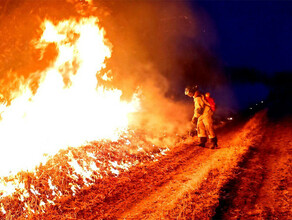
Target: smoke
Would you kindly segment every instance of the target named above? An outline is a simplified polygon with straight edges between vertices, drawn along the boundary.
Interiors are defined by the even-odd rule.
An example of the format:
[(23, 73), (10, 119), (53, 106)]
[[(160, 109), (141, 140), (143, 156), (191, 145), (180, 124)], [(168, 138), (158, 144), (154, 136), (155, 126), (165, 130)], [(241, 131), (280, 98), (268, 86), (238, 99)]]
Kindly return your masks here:
[[(56, 0), (42, 1), (10, 0), (1, 5), (1, 20), (0, 24), (2, 41), (0, 47), (3, 52), (0, 61), (0, 79), (3, 86), (0, 92), (7, 98), (10, 91), (17, 88), (20, 81), (30, 80), (32, 89), (36, 86), (39, 78), (38, 72), (45, 68), (54, 60), (56, 53), (54, 46), (48, 47), (43, 54), (31, 46), (31, 40), (41, 35), (40, 25), (45, 18), (56, 21), (72, 17), (78, 18), (91, 15), (97, 16), (100, 20), (100, 24), (106, 31), (106, 36), (113, 45), (112, 57), (107, 62), (107, 67), (104, 71), (113, 76), (113, 81), (109, 83), (105, 82), (107, 86), (122, 89), (124, 99), (130, 99), (136, 91), (140, 94), (141, 104), (141, 111), (131, 117), (131, 125), (137, 129), (145, 131), (154, 144), (173, 144), (177, 136), (186, 134), (193, 111), (192, 100), (184, 96), (184, 86), (191, 84), (198, 84), (203, 87), (214, 86), (224, 82), (220, 69), (220, 64), (212, 51), (216, 41), (216, 35), (212, 24), (206, 15), (200, 10), (194, 11), (189, 2), (175, 1), (112, 1), (80, 1), (74, 0), (60, 1)], [(160, 137), (174, 137), (169, 139)]]
[(109, 61), (109, 67), (115, 75), (113, 83), (124, 92), (124, 97), (127, 98), (137, 90), (137, 84), (142, 91), (141, 100), (142, 107), (141, 112), (135, 115), (134, 125), (145, 130), (153, 137), (161, 137), (162, 133), (169, 137), (174, 137), (186, 134), (193, 111), (193, 100), (184, 95), (185, 86), (193, 84), (199, 84), (201, 88), (212, 87), (224, 82), (220, 69), (220, 64), (212, 49), (216, 43), (216, 33), (206, 14), (199, 10), (195, 11), (188, 2), (176, 1), (161, 2), (145, 1), (118, 1), (107, 6), (109, 15), (101, 20), (109, 38), (113, 45), (113, 52), (112, 57)]

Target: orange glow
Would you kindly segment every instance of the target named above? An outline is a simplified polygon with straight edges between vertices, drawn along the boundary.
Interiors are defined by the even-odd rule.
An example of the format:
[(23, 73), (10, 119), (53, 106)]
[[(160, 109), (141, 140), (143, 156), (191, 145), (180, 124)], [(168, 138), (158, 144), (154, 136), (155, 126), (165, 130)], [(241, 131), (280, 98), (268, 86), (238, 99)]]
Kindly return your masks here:
[[(72, 146), (76, 147), (91, 141), (106, 139), (111, 140), (117, 140), (122, 133), (127, 131), (129, 114), (139, 109), (139, 100), (135, 94), (130, 102), (121, 101), (122, 92), (117, 89), (107, 89), (98, 82), (97, 76), (105, 66), (105, 60), (111, 57), (111, 44), (104, 38), (105, 32), (97, 26), (98, 19), (94, 17), (81, 19), (77, 21), (73, 19), (60, 22), (56, 25), (49, 21), (45, 21), (43, 25), (43, 35), (34, 46), (44, 51), (49, 44), (54, 44), (58, 52), (56, 59), (45, 71), (38, 73), (41, 77), (38, 88), (34, 94), (28, 86), (29, 82), (22, 85), (19, 91), (13, 94), (14, 98), (9, 106), (4, 104), (0, 105), (0, 131), (1, 135), (0, 142), (1, 150), (0, 157), (0, 176), (14, 174), (21, 170), (31, 169), (40, 163), (46, 161), (42, 154), (54, 155), (61, 148)], [(64, 79), (70, 79), (66, 83)]]

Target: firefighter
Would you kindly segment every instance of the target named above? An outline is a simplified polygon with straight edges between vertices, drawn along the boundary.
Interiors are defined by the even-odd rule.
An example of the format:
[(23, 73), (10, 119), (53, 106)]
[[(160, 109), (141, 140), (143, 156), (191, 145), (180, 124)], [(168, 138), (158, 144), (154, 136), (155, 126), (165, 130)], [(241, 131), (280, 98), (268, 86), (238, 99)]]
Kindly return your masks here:
[(213, 112), (210, 106), (210, 105), (205, 98), (204, 95), (199, 92), (198, 87), (199, 86), (194, 86), (196, 87), (187, 87), (185, 90), (185, 94), (194, 99), (194, 114), (192, 119), (192, 123), (197, 125), (197, 135), (199, 139), (199, 146), (204, 147), (207, 141), (208, 136), (210, 140), (212, 145), (211, 148), (213, 149), (218, 147), (217, 142), (217, 138), (214, 131), (213, 124)]

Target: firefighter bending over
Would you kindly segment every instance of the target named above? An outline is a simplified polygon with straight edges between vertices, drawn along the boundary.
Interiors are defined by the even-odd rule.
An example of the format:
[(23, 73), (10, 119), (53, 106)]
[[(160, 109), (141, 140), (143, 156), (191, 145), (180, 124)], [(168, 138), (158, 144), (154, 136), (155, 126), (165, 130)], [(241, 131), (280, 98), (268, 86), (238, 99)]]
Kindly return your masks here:
[(214, 131), (213, 124), (213, 112), (210, 106), (210, 105), (205, 98), (204, 95), (199, 92), (198, 87), (199, 86), (196, 86), (192, 87), (187, 87), (185, 90), (185, 94), (194, 99), (194, 114), (191, 122), (197, 126), (197, 133), (199, 140), (199, 146), (204, 147), (207, 141), (208, 136), (210, 140), (212, 145), (211, 148), (213, 149), (218, 148), (217, 142), (217, 138)]

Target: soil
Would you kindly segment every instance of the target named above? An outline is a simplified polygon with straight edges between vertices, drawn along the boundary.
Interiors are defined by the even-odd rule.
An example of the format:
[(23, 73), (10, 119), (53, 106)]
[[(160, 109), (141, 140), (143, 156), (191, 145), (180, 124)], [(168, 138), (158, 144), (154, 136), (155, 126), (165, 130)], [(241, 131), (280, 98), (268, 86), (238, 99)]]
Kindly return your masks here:
[(155, 160), (139, 164), (122, 173), (117, 177), (108, 177), (81, 191), (73, 197), (64, 199), (57, 204), (48, 207), (44, 213), (32, 215), (30, 219), (177, 219), (292, 219), (292, 122), (291, 118), (274, 121), (268, 119), (264, 110), (244, 122), (232, 123), (218, 131), (218, 149), (209, 149), (210, 142), (206, 148), (196, 147), (196, 139), (188, 138), (176, 146), (166, 154)]

